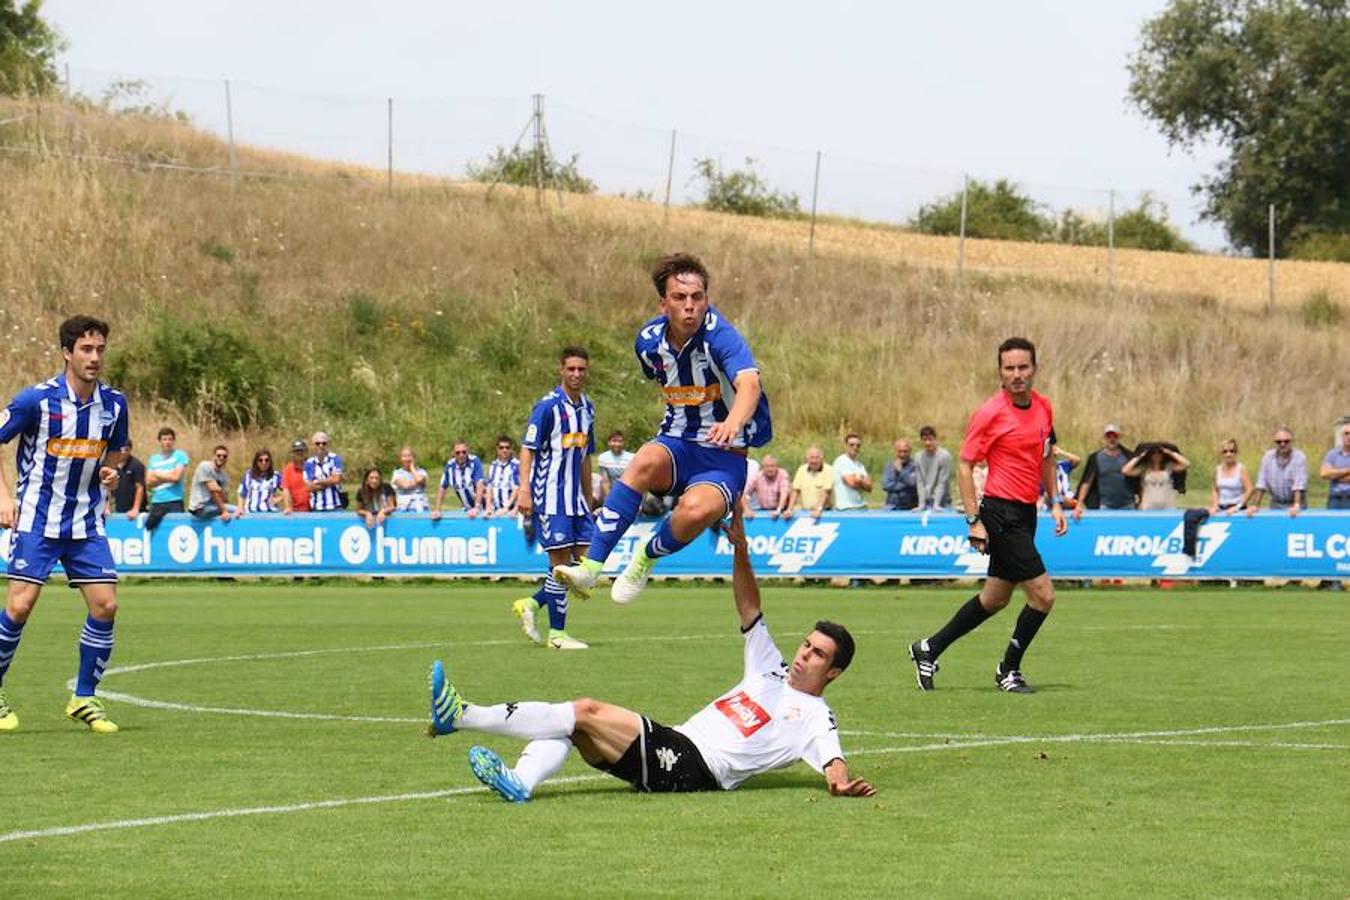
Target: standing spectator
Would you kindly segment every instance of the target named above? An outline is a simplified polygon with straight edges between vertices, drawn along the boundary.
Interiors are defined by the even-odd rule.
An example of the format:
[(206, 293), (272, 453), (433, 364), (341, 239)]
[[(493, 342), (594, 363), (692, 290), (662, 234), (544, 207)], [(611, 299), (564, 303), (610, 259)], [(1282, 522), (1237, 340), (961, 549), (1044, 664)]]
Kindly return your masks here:
[(223, 445), (216, 445), (211, 460), (205, 460), (198, 464), (192, 480), (188, 504), (190, 513), (195, 517), (206, 519), (218, 517), (227, 522), (235, 515), (236, 507), (226, 501), (230, 478), (224, 469), (229, 457), (229, 450)]
[(145, 505), (147, 468), (131, 454), (132, 443), (129, 439), (123, 448), (122, 459), (117, 468), (118, 476), (117, 487), (109, 499), (113, 512), (124, 514), (128, 520), (135, 520)]
[(818, 447), (809, 447), (806, 456), (806, 462), (799, 467), (792, 481), (792, 507), (810, 511), (813, 518), (818, 519), (824, 510), (832, 507), (832, 497), (834, 485), (834, 473), (832, 467), (824, 462), (822, 450)]
[[(1062, 448), (1055, 444), (1052, 451), (1055, 460), (1056, 490), (1053, 496), (1061, 498), (1063, 508), (1068, 509), (1076, 508), (1077, 502), (1072, 489), (1070, 474), (1074, 468), (1082, 461), (1080, 456)], [(1042, 485), (1042, 494), (1038, 505), (1042, 508), (1048, 508), (1050, 496), (1047, 485)]]
[(1212, 489), (1209, 510), (1210, 516), (1222, 511), (1228, 516), (1244, 508), (1254, 489), (1251, 479), (1245, 467), (1238, 458), (1238, 445), (1235, 439), (1230, 438), (1222, 443), (1219, 449), (1220, 461), (1216, 467)]
[(291, 459), (283, 468), (281, 474), (282, 485), (289, 498), (288, 509), (294, 512), (310, 512), (310, 495), (305, 476), (305, 466), (307, 455), (307, 446), (305, 441), (296, 439), (291, 446)]
[(786, 472), (780, 465), (776, 457), (766, 454), (758, 472), (748, 481), (746, 490), (742, 496), (743, 516), (748, 519), (754, 518), (757, 512), (768, 512), (771, 518), (781, 518), (786, 519), (792, 517), (792, 487)]
[(453, 489), (469, 517), (476, 517), (485, 508), (486, 486), (483, 468), (479, 457), (471, 453), (466, 442), (461, 440), (453, 445), (452, 456), (445, 464), (440, 482), (432, 518), (439, 520), (446, 491)]
[(950, 452), (939, 446), (937, 432), (933, 426), (925, 425), (920, 430), (920, 439), (925, 449), (918, 455), (916, 462), (918, 473), (917, 485), (918, 493), (918, 509), (944, 509), (951, 506), (950, 482), (953, 463)]
[(238, 491), (240, 504), (235, 518), (242, 518), (248, 513), (277, 513), (284, 507), (286, 514), (291, 512), (289, 496), (282, 486), (280, 476), (275, 469), (270, 449), (264, 448), (255, 453), (249, 468), (242, 476)]
[(1350, 423), (1344, 423), (1339, 426), (1340, 443), (1328, 451), (1324, 457), (1319, 475), (1330, 482), (1328, 494), (1328, 509), (1350, 509)]
[(1085, 509), (1125, 510), (1135, 508), (1137, 500), (1133, 486), (1121, 471), (1134, 452), (1120, 441), (1120, 427), (1115, 424), (1107, 424), (1103, 430), (1104, 445), (1089, 455), (1083, 469), (1077, 492), (1077, 502), (1073, 510), (1074, 520), (1080, 520)]
[(617, 482), (635, 457), (634, 453), (625, 449), (626, 439), (623, 431), (616, 429), (611, 432), (607, 440), (607, 450), (596, 457), (596, 465), (601, 478), (601, 487), (598, 498), (598, 505), (602, 505), (613, 486)]
[(361, 485), (356, 494), (356, 513), (363, 518), (367, 528), (373, 528), (382, 524), (395, 511), (396, 505), (395, 491), (384, 481), (378, 468), (372, 467), (364, 471)]
[(304, 462), (304, 474), (306, 487), (309, 492), (309, 504), (312, 511), (319, 512), (333, 511), (345, 508), (346, 504), (340, 488), (343, 474), (343, 460), (341, 456), (329, 451), (330, 437), (323, 431), (313, 434), (311, 441), (315, 453)]
[(1279, 427), (1273, 435), (1274, 446), (1263, 455), (1258, 473), (1254, 494), (1247, 508), (1248, 515), (1254, 515), (1260, 507), (1264, 494), (1270, 493), (1272, 509), (1286, 509), (1291, 517), (1297, 516), (1304, 506), (1308, 479), (1308, 469), (1306, 455), (1300, 450), (1292, 446), (1293, 434), (1287, 427)]
[(175, 448), (176, 436), (174, 429), (166, 426), (160, 429), (157, 436), (161, 451), (150, 456), (147, 463), (146, 483), (149, 490), (149, 511), (145, 525), (147, 531), (153, 532), (165, 515), (171, 512), (182, 512), (184, 508), (184, 480), (189, 460), (185, 452)]
[(511, 516), (517, 513), (518, 493), (521, 481), (520, 461), (514, 456), (514, 441), (509, 435), (500, 435), (496, 442), (496, 457), (489, 466), (487, 477), (487, 516)]
[(864, 464), (858, 459), (862, 444), (860, 435), (850, 432), (845, 439), (845, 453), (839, 455), (833, 463), (835, 508), (840, 511), (866, 509), (866, 501), (863, 494), (871, 492), (873, 485)]
[(1159, 442), (1146, 442), (1137, 448), (1134, 455), (1122, 468), (1122, 474), (1129, 478), (1140, 478), (1140, 510), (1171, 510), (1179, 507), (1179, 491), (1176, 477), (1187, 470), (1190, 464), (1189, 460), (1171, 445)]
[(918, 477), (917, 466), (912, 457), (911, 443), (902, 437), (894, 442), (894, 458), (888, 462), (884, 470), (882, 490), (886, 493), (885, 509), (890, 510), (908, 511), (913, 510), (919, 506), (917, 481)]
[(431, 509), (426, 492), (428, 474), (425, 469), (417, 466), (414, 454), (410, 446), (403, 446), (399, 452), (400, 465), (392, 474), (390, 479), (395, 493), (397, 511), (402, 512), (425, 513)]

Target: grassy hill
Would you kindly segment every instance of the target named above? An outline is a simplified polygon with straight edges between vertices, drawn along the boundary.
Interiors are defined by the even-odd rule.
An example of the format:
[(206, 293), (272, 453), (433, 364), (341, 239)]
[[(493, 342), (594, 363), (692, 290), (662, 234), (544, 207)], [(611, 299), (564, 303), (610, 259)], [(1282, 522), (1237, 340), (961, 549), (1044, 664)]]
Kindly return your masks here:
[[(794, 464), (807, 444), (820, 441), (833, 456), (846, 429), (865, 434), (869, 462), (879, 469), (891, 439), (931, 422), (954, 443), (971, 408), (996, 387), (993, 349), (1004, 336), (1023, 332), (1042, 348), (1041, 388), (1054, 399), (1064, 445), (1089, 450), (1105, 421), (1120, 421), (1131, 439), (1173, 438), (1208, 468), (1219, 440), (1235, 435), (1250, 467), (1277, 421), (1290, 423), (1310, 455), (1320, 456), (1350, 395), (1343, 326), (1309, 321), (1298, 307), (1261, 311), (1264, 270), (1257, 261), (1121, 250), (1115, 294), (1103, 289), (1101, 249), (970, 241), (967, 257), (975, 271), (961, 284), (935, 264), (954, 255), (951, 240), (833, 222), (817, 232), (815, 260), (807, 259), (803, 224), (744, 219), (688, 210), (611, 198), (571, 197), (538, 210), (531, 193), (500, 190), (486, 203), (481, 186), (400, 174), (387, 198), (382, 174), (241, 147), (237, 181), (219, 170), (226, 155), (218, 140), (177, 122), (114, 116), (85, 108), (0, 102), (0, 328), (8, 338), (0, 392), (6, 395), (59, 369), (55, 325), (74, 311), (101, 314), (113, 322), (113, 373), (135, 396), (134, 438), (147, 449), (159, 424), (173, 423), (192, 452), (223, 439), (239, 464), (252, 449), (324, 428), (353, 467), (373, 461), (388, 469), (400, 444), (411, 443), (424, 463), (436, 463), (460, 435), (482, 451), (499, 431), (518, 435), (531, 402), (554, 383), (557, 349), (574, 340), (590, 346), (600, 431), (620, 426), (641, 440), (660, 415), (658, 394), (639, 379), (631, 353), (632, 331), (656, 309), (646, 267), (661, 252), (682, 248), (701, 255), (712, 269), (714, 300), (749, 337), (761, 361), (776, 417), (776, 452)], [(1350, 305), (1350, 267), (1325, 263), (1280, 263), (1282, 295), (1322, 292), (1334, 307)], [(1020, 274), (981, 273), (995, 262)]]

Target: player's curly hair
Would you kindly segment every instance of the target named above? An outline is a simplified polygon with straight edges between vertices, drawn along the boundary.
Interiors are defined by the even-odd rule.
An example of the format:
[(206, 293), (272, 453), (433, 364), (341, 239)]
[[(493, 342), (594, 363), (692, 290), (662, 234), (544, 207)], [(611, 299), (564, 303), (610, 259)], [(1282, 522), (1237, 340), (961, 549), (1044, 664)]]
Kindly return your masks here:
[(106, 341), (110, 331), (109, 326), (106, 322), (89, 316), (77, 315), (62, 322), (59, 328), (59, 337), (60, 345), (63, 349), (72, 351), (78, 339), (92, 332), (101, 335)]
[(697, 274), (702, 278), (705, 292), (710, 287), (710, 277), (706, 268), (698, 258), (690, 254), (677, 252), (665, 256), (658, 260), (652, 271), (652, 280), (658, 295), (664, 297), (666, 293), (667, 281), (671, 276), (686, 274)]
[(831, 662), (831, 667), (844, 671), (852, 661), (855, 650), (855, 642), (848, 630), (843, 626), (827, 620), (820, 620), (815, 623), (814, 629), (832, 639), (836, 645), (834, 656)]

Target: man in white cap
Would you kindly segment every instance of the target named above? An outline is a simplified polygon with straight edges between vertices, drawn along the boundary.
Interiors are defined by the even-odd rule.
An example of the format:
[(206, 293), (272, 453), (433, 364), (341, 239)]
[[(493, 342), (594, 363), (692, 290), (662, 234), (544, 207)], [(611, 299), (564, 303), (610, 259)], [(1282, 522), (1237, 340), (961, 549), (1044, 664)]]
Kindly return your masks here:
[(320, 512), (339, 510), (343, 506), (340, 495), (340, 488), (343, 472), (343, 461), (340, 455), (329, 451), (329, 437), (325, 432), (319, 431), (312, 436), (311, 442), (315, 453), (307, 459), (304, 466), (304, 473), (306, 485), (310, 493), (310, 510)]
[(1132, 455), (1132, 450), (1120, 442), (1121, 427), (1110, 422), (1103, 429), (1104, 444), (1100, 449), (1088, 455), (1077, 491), (1077, 504), (1071, 513), (1076, 521), (1081, 519), (1085, 508), (1115, 510), (1135, 508), (1135, 492), (1129, 480), (1122, 473), (1122, 468)]

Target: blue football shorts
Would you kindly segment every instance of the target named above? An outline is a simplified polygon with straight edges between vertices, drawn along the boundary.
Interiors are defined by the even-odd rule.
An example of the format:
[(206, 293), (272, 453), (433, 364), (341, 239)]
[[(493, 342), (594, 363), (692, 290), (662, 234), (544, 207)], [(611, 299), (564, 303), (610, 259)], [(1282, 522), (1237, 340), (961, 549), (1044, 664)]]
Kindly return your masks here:
[(554, 515), (540, 514), (536, 511), (532, 515), (535, 538), (545, 551), (590, 544), (594, 533), (594, 521), (591, 515)]
[(83, 584), (116, 583), (119, 578), (106, 536), (94, 536), (82, 539), (62, 538), (50, 538), (37, 534), (11, 531), (7, 576), (11, 579), (44, 585), (58, 561), (63, 566), (69, 586), (76, 587)]
[(666, 493), (677, 497), (693, 485), (710, 484), (722, 493), (729, 514), (744, 491), (747, 478), (747, 459), (745, 455), (728, 450), (705, 447), (696, 443), (661, 435), (652, 441), (667, 450), (671, 459), (673, 475), (672, 488)]

